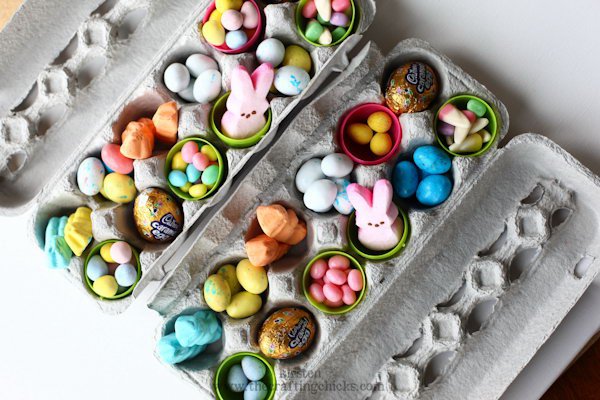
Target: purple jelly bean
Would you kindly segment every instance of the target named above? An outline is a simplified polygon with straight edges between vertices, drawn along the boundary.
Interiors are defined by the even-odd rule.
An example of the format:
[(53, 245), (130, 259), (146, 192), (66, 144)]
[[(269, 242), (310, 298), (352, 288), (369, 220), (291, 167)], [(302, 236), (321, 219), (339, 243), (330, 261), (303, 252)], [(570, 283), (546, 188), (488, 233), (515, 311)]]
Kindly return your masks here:
[(455, 127), (452, 125), (442, 121), (438, 121), (438, 133), (439, 133), (445, 136), (452, 136), (454, 135)]
[(347, 15), (343, 13), (337, 12), (336, 12), (332, 14), (329, 22), (333, 25), (336, 26), (347, 27), (349, 24), (349, 19)]

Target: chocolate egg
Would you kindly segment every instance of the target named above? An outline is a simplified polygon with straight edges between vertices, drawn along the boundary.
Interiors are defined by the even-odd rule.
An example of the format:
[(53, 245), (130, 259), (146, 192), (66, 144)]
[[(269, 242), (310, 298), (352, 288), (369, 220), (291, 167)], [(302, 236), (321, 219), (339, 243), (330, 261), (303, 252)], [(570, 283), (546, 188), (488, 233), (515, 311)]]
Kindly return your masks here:
[(390, 76), (385, 93), (385, 99), (388, 106), (395, 114), (420, 112), (427, 109), (437, 96), (438, 92), (438, 80), (435, 71), (427, 64), (415, 61), (407, 63), (396, 69)]
[(309, 348), (316, 334), (316, 326), (312, 314), (300, 308), (285, 308), (273, 312), (264, 322), (259, 333), (259, 344), (261, 352), (268, 357), (275, 359), (287, 359), (295, 357), (299, 355)]
[(156, 243), (172, 241), (181, 231), (183, 226), (183, 213), (179, 205), (172, 196), (161, 189), (155, 188), (150, 188), (141, 192), (137, 197), (134, 204), (134, 218), (138, 232), (140, 233), (145, 240)]

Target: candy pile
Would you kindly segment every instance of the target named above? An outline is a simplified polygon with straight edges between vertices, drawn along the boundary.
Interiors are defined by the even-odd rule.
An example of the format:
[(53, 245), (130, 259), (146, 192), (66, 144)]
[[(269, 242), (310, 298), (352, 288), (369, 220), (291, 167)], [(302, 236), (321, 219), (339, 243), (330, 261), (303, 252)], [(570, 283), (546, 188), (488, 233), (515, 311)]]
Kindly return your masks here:
[(229, 370), (227, 377), (227, 386), (232, 392), (239, 393), (244, 393), (243, 400), (262, 400), (266, 398), (268, 394), (268, 389), (265, 383), (260, 380), (266, 376), (267, 368), (264, 362), (258, 358), (253, 356), (244, 356), (239, 364), (234, 364)]
[(48, 266), (53, 269), (60, 269), (67, 268), (71, 259), (73, 254), (80, 256), (92, 240), (92, 232), (91, 209), (84, 207), (78, 207), (74, 213), (69, 216), (53, 217), (48, 221), (45, 231), (44, 251), (48, 262)]
[(182, 231), (184, 220), (183, 213), (180, 206), (171, 195), (159, 188), (148, 188), (141, 192), (135, 200), (133, 212), (137, 230), (144, 239), (152, 243), (166, 243), (171, 241)]
[(385, 98), (387, 106), (396, 114), (421, 112), (428, 108), (438, 95), (439, 88), (437, 76), (432, 67), (423, 62), (413, 61), (404, 64), (392, 72), (388, 80), (385, 93)]
[(255, 266), (247, 259), (243, 259), (238, 263), (236, 267), (230, 264), (225, 265), (219, 268), (217, 273), (210, 275), (205, 281), (203, 290), (204, 298), (207, 304), (213, 311), (218, 312), (226, 311), (231, 318), (239, 319), (246, 318), (257, 313), (262, 306), (262, 300), (260, 294), (266, 291), (268, 287), (268, 282), (266, 270), (261, 266)]
[(262, 233), (246, 241), (245, 247), (250, 263), (255, 266), (265, 266), (283, 257), (293, 245), (297, 245), (306, 237), (307, 231), (305, 222), (298, 219), (296, 212), (292, 209), (288, 209), (278, 204), (273, 204), (268, 206), (259, 206), (257, 209), (257, 217)]
[(203, 35), (207, 42), (214, 46), (219, 47), (225, 45), (232, 50), (237, 50), (244, 46), (254, 34), (259, 24), (260, 15), (257, 6), (250, 1), (236, 0), (215, 0), (216, 8), (210, 15), (208, 20), (202, 26), (201, 30)]
[(176, 318), (174, 325), (174, 332), (168, 334), (164, 336), (158, 341), (157, 350), (159, 357), (165, 362), (169, 364), (176, 364), (194, 358), (204, 351), (208, 345), (221, 339), (222, 333), (221, 323), (214, 312), (207, 310), (201, 310), (191, 315), (181, 315)]
[(382, 157), (389, 153), (392, 148), (392, 139), (389, 133), (392, 123), (391, 117), (385, 111), (376, 111), (367, 118), (366, 124), (356, 122), (349, 125), (346, 132), (352, 141), (360, 145), (368, 145), (372, 153), (377, 156)]
[(285, 47), (283, 43), (279, 40), (274, 38), (268, 38), (261, 42), (257, 48), (256, 53), (257, 58), (260, 63), (270, 63), (275, 69), (274, 84), (275, 88), (279, 93), (290, 96), (298, 95), (307, 87), (310, 80), (310, 73), (312, 66), (312, 61), (308, 52), (300, 46), (292, 45)]
[(100, 254), (93, 255), (87, 262), (85, 269), (87, 278), (92, 282), (92, 290), (101, 297), (107, 298), (111, 298), (125, 291), (136, 283), (138, 279), (138, 263), (129, 244), (123, 241), (116, 241), (118, 242), (106, 243), (100, 248)]
[(316, 336), (317, 330), (313, 315), (304, 309), (292, 307), (288, 307), (273, 312), (263, 323), (260, 329), (258, 342), (261, 352), (268, 357), (275, 359), (289, 359), (298, 356), (308, 349)]
[(188, 102), (197, 102), (203, 104), (210, 103), (218, 97), (221, 91), (221, 74), (215, 60), (210, 57), (203, 54), (198, 53), (190, 55), (186, 60), (185, 64), (179, 63), (171, 63), (165, 70), (163, 78), (166, 87), (171, 91), (176, 93)]
[(393, 184), (395, 193), (401, 198), (409, 198), (415, 195), (417, 199), (422, 205), (429, 206), (435, 206), (440, 204), (447, 200), (452, 190), (452, 182), (446, 174), (450, 171), (452, 165), (450, 157), (444, 151), (437, 147), (433, 146), (423, 146), (416, 149), (413, 154), (413, 161), (401, 161), (395, 167), (393, 177)]
[(304, 31), (304, 35), (309, 41), (323, 45), (329, 45), (337, 42), (345, 35), (350, 24), (353, 10), (352, 4), (350, 0), (308, 0), (304, 5), (301, 11), (303, 17), (309, 20), (306, 24)]
[(202, 198), (217, 183), (221, 166), (218, 159), (216, 149), (210, 145), (204, 143), (200, 148), (197, 142), (192, 140), (185, 143), (179, 152), (175, 153), (169, 166), (171, 170), (168, 175), (169, 183), (196, 199)]
[(484, 144), (492, 140), (492, 134), (485, 129), (489, 123), (489, 119), (484, 117), (488, 112), (486, 104), (482, 101), (477, 99), (470, 99), (467, 103), (466, 110), (461, 110), (450, 102), (440, 109), (438, 116), (437, 132), (445, 137), (446, 142), (449, 147), (450, 151), (458, 153), (473, 153), (481, 150)]
[(361, 271), (357, 269), (351, 268), (351, 262), (348, 257), (341, 255), (335, 255), (328, 259), (322, 258), (315, 261), (310, 268), (310, 272), (311, 282), (309, 288), (309, 292), (312, 299), (319, 303), (322, 303), (331, 308), (336, 308), (346, 305), (353, 305), (357, 300), (357, 296), (362, 290), (364, 286), (363, 277)]
[(298, 190), (302, 193), (304, 193), (303, 200), (306, 207), (316, 212), (326, 212), (330, 210), (332, 206), (340, 213), (344, 215), (350, 214), (353, 209), (346, 192), (348, 185), (350, 185), (350, 174), (355, 166), (352, 161), (347, 155), (340, 153), (333, 153), (321, 159), (317, 158), (310, 159), (303, 164), (298, 171), (295, 178), (295, 183)]

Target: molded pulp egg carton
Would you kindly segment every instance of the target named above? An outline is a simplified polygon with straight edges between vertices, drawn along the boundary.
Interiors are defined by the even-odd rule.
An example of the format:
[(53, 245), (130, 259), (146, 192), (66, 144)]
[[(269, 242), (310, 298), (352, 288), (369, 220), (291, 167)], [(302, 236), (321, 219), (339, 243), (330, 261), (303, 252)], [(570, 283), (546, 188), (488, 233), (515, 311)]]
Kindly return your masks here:
[[(43, 248), (45, 226), (50, 217), (68, 214), (80, 205), (93, 209), (92, 217), (94, 241), (88, 248), (105, 239), (124, 239), (141, 250), (140, 258), (143, 274), (131, 297), (110, 301), (95, 300), (108, 313), (122, 313), (149, 282), (163, 277), (162, 264), (185, 239), (186, 232), (207, 209), (227, 197), (233, 180), (250, 159), (269, 146), (275, 137), (278, 127), (298, 105), (309, 100), (331, 74), (342, 71), (348, 63), (347, 53), (356, 45), (374, 18), (375, 0), (356, 1), (361, 13), (355, 32), (340, 45), (332, 47), (315, 47), (303, 40), (296, 31), (294, 20), (295, 3), (270, 4), (265, 7), (265, 37), (275, 37), (287, 44), (297, 44), (309, 50), (313, 63), (311, 84), (296, 97), (274, 97), (271, 102), (273, 120), (269, 131), (257, 145), (246, 149), (227, 148), (209, 129), (209, 115), (212, 104), (187, 103), (165, 87), (162, 78), (165, 68), (173, 62), (183, 62), (188, 55), (199, 52), (210, 55), (217, 61), (223, 76), (223, 92), (229, 90), (230, 73), (239, 64), (253, 70), (258, 64), (253, 53), (226, 56), (199, 39), (198, 26), (210, 1), (150, 1), (108, 0), (93, 10), (76, 31), (67, 48), (38, 75), (30, 95), (22, 101), (15, 101), (11, 110), (4, 110), (0, 119), (2, 134), (0, 141), (0, 213), (17, 213), (35, 205), (32, 228), (39, 246)], [(77, 187), (76, 172), (81, 160), (91, 156), (98, 156), (105, 143), (120, 141), (120, 135), (128, 122), (153, 115), (158, 105), (174, 99), (180, 108), (178, 139), (194, 136), (207, 138), (221, 151), (227, 161), (227, 176), (214, 196), (198, 201), (182, 201), (184, 216), (184, 231), (169, 245), (148, 243), (137, 233), (133, 220), (133, 204), (119, 205), (100, 196), (90, 197), (83, 195)], [(135, 185), (139, 191), (151, 187), (169, 189), (163, 172), (165, 153), (148, 159), (135, 161)], [(82, 257), (73, 258), (65, 275), (89, 297), (95, 298), (84, 285), (82, 276), (85, 253)], [(22, 99), (26, 93), (19, 91), (17, 99)], [(25, 8), (23, 18), (29, 17)]]
[(325, 315), (311, 306), (302, 293), (302, 272), (310, 259), (324, 250), (348, 249), (346, 234), (347, 217), (334, 213), (318, 214), (306, 209), (294, 183), (295, 173), (306, 160), (340, 150), (335, 138), (338, 121), (347, 109), (365, 102), (382, 102), (382, 90), (392, 69), (411, 60), (427, 61), (439, 73), (441, 94), (429, 111), (400, 116), (403, 134), (399, 156), (383, 165), (373, 167), (355, 166), (353, 181), (370, 186), (381, 177), (389, 178), (397, 159), (407, 158), (417, 146), (434, 143), (434, 112), (443, 102), (454, 95), (469, 93), (487, 100), (498, 115), (500, 140), (508, 131), (508, 114), (504, 106), (491, 92), (423, 41), (412, 39), (401, 42), (385, 58), (372, 43), (365, 47), (330, 89), (303, 109), (265, 156), (232, 192), (230, 198), (189, 238), (164, 268), (169, 271), (149, 305), (164, 317), (165, 324), (158, 329), (157, 341), (178, 315), (207, 307), (202, 297), (202, 282), (221, 265), (245, 259), (244, 242), (246, 232), (256, 226), (255, 211), (258, 205), (278, 202), (294, 208), (308, 225), (307, 241), (293, 248), (287, 256), (268, 267), (269, 285), (267, 300), (257, 315), (239, 321), (222, 314), (224, 338), (204, 355), (171, 367), (178, 375), (198, 386), (207, 396), (213, 396), (212, 381), (219, 362), (238, 351), (260, 351), (257, 342), (260, 325), (271, 312), (285, 306), (301, 306), (313, 312), (319, 329), (311, 349), (295, 359), (274, 362), (278, 384), (293, 389), (277, 391), (276, 399), (335, 399), (449, 398), (497, 399), (557, 326), (598, 273), (600, 249), (597, 202), (600, 195), (600, 180), (549, 139), (533, 134), (521, 135), (499, 150), (496, 143), (482, 158), (453, 158), (453, 193), (443, 205), (427, 210), (408, 203), (411, 234), (403, 253), (385, 262), (362, 261), (367, 273), (367, 294), (355, 310), (340, 316)]

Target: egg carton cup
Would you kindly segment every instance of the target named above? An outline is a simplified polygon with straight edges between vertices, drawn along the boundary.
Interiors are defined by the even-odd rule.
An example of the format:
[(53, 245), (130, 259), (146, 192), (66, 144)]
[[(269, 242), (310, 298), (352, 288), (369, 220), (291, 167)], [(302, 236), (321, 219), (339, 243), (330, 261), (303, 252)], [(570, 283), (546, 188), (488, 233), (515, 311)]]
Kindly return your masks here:
[[(146, 2), (121, 0), (105, 2), (82, 23), (65, 52), (41, 72), (32, 90), (37, 95), (22, 102), (0, 119), (2, 134), (0, 150), (7, 165), (0, 168), (0, 213), (18, 213), (33, 205), (32, 231), (39, 246), (43, 247), (43, 232), (49, 217), (71, 213), (77, 206), (89, 206), (92, 210), (94, 244), (109, 239), (124, 239), (139, 249), (143, 275), (132, 296), (116, 301), (96, 301), (107, 313), (121, 313), (155, 276), (162, 277), (161, 264), (185, 239), (186, 232), (205, 211), (226, 197), (236, 176), (253, 157), (258, 155), (276, 139), (277, 128), (301, 103), (309, 101), (316, 91), (326, 86), (326, 81), (331, 74), (341, 72), (348, 64), (348, 54), (361, 38), (360, 32), (364, 31), (374, 18), (375, 2), (366, 0), (359, 3), (365, 13), (357, 30), (340, 45), (329, 49), (313, 48), (299, 38), (286, 36), (287, 25), (295, 27), (293, 13), (286, 12), (289, 5), (266, 5), (268, 37), (281, 37), (285, 44), (297, 44), (309, 50), (313, 63), (312, 79), (309, 85), (300, 95), (293, 97), (274, 96), (271, 101), (273, 119), (270, 129), (256, 146), (245, 149), (227, 148), (209, 128), (209, 116), (212, 104), (188, 103), (166, 88), (162, 80), (165, 68), (173, 62), (182, 62), (192, 53), (207, 54), (216, 60), (222, 73), (222, 92), (229, 90), (231, 71), (240, 64), (253, 70), (258, 64), (254, 53), (224, 55), (199, 38), (198, 26), (210, 2), (180, 2), (173, 11), (165, 1)], [(196, 201), (182, 201), (184, 216), (184, 231), (170, 245), (146, 243), (137, 232), (132, 215), (133, 204), (121, 205), (107, 201), (100, 196), (88, 197), (81, 194), (76, 183), (76, 168), (85, 157), (98, 155), (105, 143), (120, 143), (120, 135), (130, 121), (152, 116), (159, 105), (170, 100), (176, 101), (179, 108), (179, 140), (192, 136), (202, 137), (212, 142), (225, 157), (227, 173), (224, 181), (214, 196)], [(135, 185), (139, 191), (153, 186), (169, 190), (164, 174), (166, 151), (148, 159), (135, 161)], [(82, 279), (82, 260), (73, 258), (66, 274), (75, 284), (87, 291)], [(21, 162), (17, 168), (10, 168), (13, 153), (19, 155)], [(46, 110), (63, 109), (49, 120), (45, 116)], [(98, 62), (91, 71), (85, 68), (90, 57)], [(22, 141), (14, 143), (17, 128), (23, 129)]]

